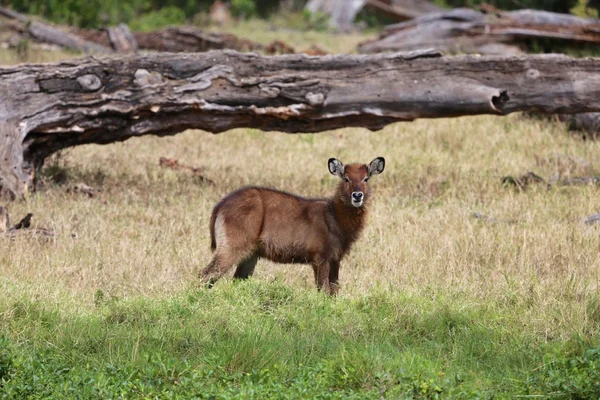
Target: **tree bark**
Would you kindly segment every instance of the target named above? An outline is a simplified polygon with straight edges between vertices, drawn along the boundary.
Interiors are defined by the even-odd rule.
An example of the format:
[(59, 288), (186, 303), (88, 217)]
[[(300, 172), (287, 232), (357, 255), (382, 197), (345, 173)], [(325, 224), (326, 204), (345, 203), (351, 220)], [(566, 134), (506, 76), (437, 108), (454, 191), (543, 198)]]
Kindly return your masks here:
[(376, 130), (396, 121), (482, 114), (502, 115), (517, 111), (537, 111), (545, 113), (575, 113), (600, 111), (600, 59), (578, 59), (557, 55), (509, 57), (485, 57), (473, 56), (441, 57), (439, 53), (427, 50), (404, 53), (369, 55), (331, 55), (320, 57), (297, 55), (268, 57), (225, 50), (202, 53), (165, 53), (88, 58), (43, 65), (24, 65), (0, 68), (0, 184), (20, 198), (32, 187), (35, 171), (51, 153), (67, 147), (89, 143), (109, 143), (147, 134), (169, 135), (192, 128), (216, 133), (239, 127), (246, 127), (287, 132), (317, 132), (344, 127), (363, 127)]
[(122, 23), (116, 27), (112, 27), (107, 29), (107, 34), (111, 45), (117, 52), (126, 53), (135, 52), (138, 50), (138, 46), (137, 41), (135, 37), (132, 33), (127, 25)]
[[(149, 32), (131, 32), (126, 24), (102, 30), (82, 29), (55, 26), (5, 8), (0, 7), (0, 16), (7, 20), (6, 28), (16, 32), (20, 35), (42, 43), (46, 43), (68, 49), (74, 49), (86, 54), (103, 54), (117, 52), (123, 53), (134, 52), (138, 49), (156, 51), (183, 52), (202, 52), (211, 50), (230, 49), (241, 51), (255, 51), (276, 52), (284, 50), (277, 42), (267, 46), (245, 39), (241, 39), (232, 34), (207, 32), (197, 28), (184, 26), (167, 28), (159, 31)], [(287, 46), (287, 51), (294, 51), (291, 47)]]
[[(265, 50), (266, 46), (252, 41), (238, 38), (231, 34), (206, 32), (196, 28), (190, 27), (182, 26), (180, 27), (170, 27), (159, 31), (149, 32), (136, 32), (130, 33), (129, 41), (132, 48), (135, 43), (135, 47), (144, 50), (174, 52), (203, 52), (211, 50), (229, 49), (241, 51), (258, 51)], [(110, 37), (111, 31), (114, 27), (104, 31), (92, 30), (85, 30), (81, 29), (76, 31), (78, 36), (88, 41), (97, 43), (101, 45), (111, 47), (117, 51), (122, 52), (120, 48), (114, 45)]]
[(523, 47), (527, 40), (536, 39), (554, 40), (581, 43), (600, 44), (600, 20), (581, 18), (575, 16), (536, 10), (524, 10), (501, 12), (488, 6), (482, 11), (465, 8), (460, 8), (442, 12), (429, 14), (401, 23), (388, 26), (383, 34), (377, 39), (364, 42), (359, 45), (359, 53), (372, 53), (384, 51), (408, 51), (419, 48), (430, 47), (446, 53), (468, 53), (495, 54), (499, 51), (509, 51), (513, 54), (519, 47)]

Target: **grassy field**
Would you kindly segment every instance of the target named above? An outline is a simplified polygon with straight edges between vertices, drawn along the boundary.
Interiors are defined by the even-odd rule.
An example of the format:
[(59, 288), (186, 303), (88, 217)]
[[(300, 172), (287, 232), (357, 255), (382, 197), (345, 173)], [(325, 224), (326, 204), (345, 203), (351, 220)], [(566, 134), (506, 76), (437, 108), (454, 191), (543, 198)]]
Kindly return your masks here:
[[(14, 220), (32, 211), (35, 225), (56, 230), (54, 240), (26, 237), (0, 241), (0, 398), (432, 398), (509, 398), (594, 399), (600, 397), (600, 226), (583, 224), (584, 217), (600, 211), (596, 186), (551, 187), (537, 185), (522, 191), (501, 185), (501, 177), (533, 171), (545, 178), (600, 175), (600, 144), (568, 134), (564, 125), (524, 119), (518, 115), (420, 121), (392, 125), (378, 132), (350, 128), (316, 135), (291, 135), (243, 129), (215, 135), (193, 130), (168, 138), (142, 137), (111, 145), (77, 147), (49, 160), (43, 173), (45, 188), (24, 202), (8, 204)], [(375, 195), (368, 227), (341, 268), (341, 293), (335, 300), (316, 292), (310, 267), (273, 264), (260, 260), (254, 277), (246, 282), (221, 281), (210, 291), (199, 286), (196, 273), (210, 261), (208, 224), (211, 208), (223, 195), (245, 184), (266, 185), (310, 196), (331, 195), (338, 181), (327, 172), (327, 158), (365, 162), (382, 155), (387, 161), (385, 172), (372, 180)], [(202, 170), (213, 186), (188, 172), (160, 168), (159, 157), (173, 158)], [(97, 190), (94, 198), (68, 190), (81, 181)], [(331, 41), (329, 50), (348, 50), (355, 38)], [(299, 48), (314, 39), (298, 38)], [(491, 218), (474, 218), (476, 212)]]

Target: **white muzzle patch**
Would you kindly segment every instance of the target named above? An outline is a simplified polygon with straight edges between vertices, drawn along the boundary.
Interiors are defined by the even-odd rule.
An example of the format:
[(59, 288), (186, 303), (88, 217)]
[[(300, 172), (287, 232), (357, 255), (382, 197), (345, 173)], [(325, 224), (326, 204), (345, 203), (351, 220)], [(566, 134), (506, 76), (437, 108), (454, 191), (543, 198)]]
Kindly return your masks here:
[(364, 202), (364, 196), (363, 192), (353, 192), (351, 198), (351, 202), (354, 207), (362, 207), (362, 206)]

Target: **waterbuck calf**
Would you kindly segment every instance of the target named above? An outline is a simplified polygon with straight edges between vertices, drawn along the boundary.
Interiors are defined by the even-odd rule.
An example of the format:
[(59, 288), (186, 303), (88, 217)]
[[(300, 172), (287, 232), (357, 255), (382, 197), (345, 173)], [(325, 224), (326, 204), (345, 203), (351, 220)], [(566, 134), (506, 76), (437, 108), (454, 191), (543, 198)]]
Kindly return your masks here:
[(233, 278), (245, 279), (251, 276), (260, 257), (279, 263), (303, 263), (312, 265), (318, 290), (324, 290), (333, 295), (337, 292), (340, 262), (360, 235), (365, 223), (371, 191), (367, 183), (372, 176), (383, 172), (385, 165), (384, 157), (378, 157), (369, 164), (350, 164), (345, 166), (335, 158), (328, 159), (329, 172), (339, 177), (341, 181), (333, 197), (326, 199), (310, 199), (273, 189), (258, 187), (246, 187), (230, 193), (216, 205), (212, 213), (210, 223), (211, 247), (215, 254), (213, 260), (200, 274), (201, 280), (211, 285), (234, 265), (238, 265)]

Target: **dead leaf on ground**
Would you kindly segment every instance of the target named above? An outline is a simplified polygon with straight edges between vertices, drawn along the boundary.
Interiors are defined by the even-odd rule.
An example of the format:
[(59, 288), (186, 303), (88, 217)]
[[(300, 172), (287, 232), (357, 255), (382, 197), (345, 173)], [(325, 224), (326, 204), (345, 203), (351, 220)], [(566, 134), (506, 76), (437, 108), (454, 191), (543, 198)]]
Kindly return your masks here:
[(172, 159), (164, 157), (160, 157), (159, 162), (159, 166), (175, 170), (186, 170), (191, 171), (193, 175), (199, 179), (201, 183), (212, 185), (215, 185), (214, 181), (208, 178), (203, 175), (204, 168), (190, 166), (182, 164), (176, 159)]
[(321, 56), (329, 54), (329, 53), (320, 47), (314, 44), (312, 44), (309, 48), (301, 52), (303, 53), (312, 56)]

